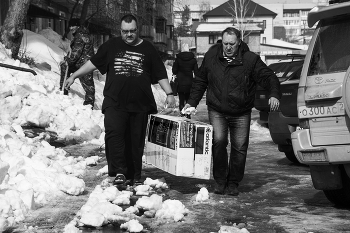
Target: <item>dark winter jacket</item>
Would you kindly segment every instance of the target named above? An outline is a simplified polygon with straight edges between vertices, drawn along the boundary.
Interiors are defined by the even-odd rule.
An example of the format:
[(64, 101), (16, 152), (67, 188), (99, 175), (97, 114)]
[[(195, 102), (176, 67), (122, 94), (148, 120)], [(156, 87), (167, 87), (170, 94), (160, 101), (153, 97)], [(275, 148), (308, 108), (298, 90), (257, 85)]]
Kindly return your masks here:
[(176, 75), (178, 83), (178, 92), (184, 92), (189, 93), (192, 85), (192, 81), (194, 77), (193, 72), (196, 76), (198, 73), (198, 65), (193, 53), (191, 52), (180, 52), (180, 53), (176, 55), (176, 58), (172, 68), (172, 72)]
[(196, 107), (207, 89), (206, 102), (209, 107), (217, 111), (228, 114), (238, 114), (250, 111), (254, 106), (255, 93), (257, 84), (258, 84), (270, 91), (270, 97), (281, 98), (280, 84), (278, 79), (272, 70), (261, 60), (259, 56), (250, 51), (244, 42), (241, 42), (236, 58), (230, 64), (224, 57), (222, 44), (217, 44), (211, 47), (206, 53), (201, 66), (198, 77), (194, 81), (192, 86), (190, 98), (188, 102), (191, 106)]
[(94, 54), (93, 40), (87, 29), (84, 27), (79, 27), (75, 34), (70, 46), (71, 48), (71, 53), (69, 57), (66, 57), (70, 70), (75, 71), (85, 64)]

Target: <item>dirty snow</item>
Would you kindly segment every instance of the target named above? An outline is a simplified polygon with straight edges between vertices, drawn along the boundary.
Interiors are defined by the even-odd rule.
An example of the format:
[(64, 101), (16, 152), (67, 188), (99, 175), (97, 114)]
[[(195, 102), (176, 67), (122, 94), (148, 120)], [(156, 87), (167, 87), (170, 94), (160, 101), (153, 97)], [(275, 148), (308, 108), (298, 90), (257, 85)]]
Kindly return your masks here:
[[(17, 223), (24, 220), (27, 213), (31, 210), (47, 204), (50, 199), (64, 194), (75, 195), (81, 195), (85, 188), (85, 183), (81, 178), (88, 167), (97, 164), (100, 158), (98, 156), (86, 158), (82, 157), (69, 157), (64, 150), (51, 146), (48, 142), (51, 137), (49, 133), (43, 133), (33, 138), (26, 137), (22, 127), (27, 126), (41, 127), (56, 133), (59, 141), (66, 143), (92, 143), (103, 146), (104, 140), (104, 133), (103, 116), (100, 110), (103, 98), (102, 93), (104, 82), (95, 79), (96, 93), (96, 99), (95, 110), (83, 105), (84, 92), (78, 81), (74, 83), (68, 96), (62, 95), (59, 89), (59, 64), (65, 55), (69, 41), (63, 42), (56, 33), (50, 29), (46, 29), (38, 34), (25, 30), (21, 48), (29, 56), (34, 58), (36, 63), (49, 63), (51, 71), (41, 70), (10, 58), (10, 51), (0, 44), (0, 62), (2, 63), (34, 70), (38, 74), (35, 76), (31, 73), (0, 67), (0, 104), (1, 108), (0, 115), (0, 232), (13, 226)], [(166, 96), (159, 86), (155, 85), (152, 89), (155, 95), (157, 106), (162, 110)], [(73, 227), (67, 226), (68, 230)]]
[[(100, 110), (103, 98), (102, 93), (104, 82), (95, 78), (96, 92), (96, 102), (93, 110), (88, 106), (82, 106), (84, 93), (79, 81), (74, 83), (68, 96), (62, 95), (59, 89), (59, 65), (67, 51), (68, 42), (60, 40), (58, 35), (50, 29), (46, 29), (38, 34), (25, 30), (22, 45), (22, 49), (38, 63), (49, 63), (51, 71), (34, 68), (10, 58), (10, 52), (0, 43), (0, 62), (11, 65), (35, 70), (36, 76), (30, 73), (0, 67), (0, 104), (1, 108), (0, 115), (0, 232), (12, 227), (24, 220), (27, 213), (41, 206), (45, 206), (51, 198), (56, 198), (61, 195), (80, 195), (84, 192), (85, 184), (82, 178), (87, 168), (96, 164), (101, 160), (98, 156), (86, 158), (82, 157), (73, 158), (68, 156), (64, 150), (51, 146), (48, 142), (51, 136), (47, 133), (43, 133), (33, 138), (26, 137), (23, 127), (28, 126), (40, 127), (55, 132), (59, 140), (65, 143), (92, 143), (103, 146), (104, 140), (104, 133), (103, 116)], [(138, 232), (142, 231), (143, 227), (138, 221), (140, 210), (145, 211), (144, 216), (176, 222), (181, 221), (190, 213), (187, 208), (178, 200), (162, 200), (162, 197), (156, 194), (156, 190), (169, 188), (164, 180), (153, 180), (149, 178), (137, 189), (140, 194), (146, 195), (137, 201), (134, 207), (129, 207), (123, 211), (120, 206), (130, 203), (131, 191), (118, 191), (105, 180), (94, 189), (85, 205), (83, 205), (75, 218), (65, 226), (64, 232), (81, 232), (76, 226), (88, 225), (98, 227), (113, 221), (123, 223), (121, 227), (129, 231)], [(159, 85), (152, 86), (159, 111), (163, 110), (166, 96)], [(203, 201), (208, 198), (207, 191), (203, 189), (198, 192), (198, 201)], [(252, 130), (260, 131), (264, 129), (253, 123)], [(102, 168), (97, 175), (106, 174), (106, 168)], [(167, 67), (168, 75), (171, 75), (171, 67)]]

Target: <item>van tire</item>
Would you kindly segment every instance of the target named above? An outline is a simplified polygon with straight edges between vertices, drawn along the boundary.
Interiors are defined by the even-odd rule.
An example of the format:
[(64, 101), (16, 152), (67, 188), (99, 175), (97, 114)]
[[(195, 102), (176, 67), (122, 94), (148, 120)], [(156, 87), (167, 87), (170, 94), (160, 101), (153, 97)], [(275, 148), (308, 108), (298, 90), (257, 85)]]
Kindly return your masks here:
[(300, 164), (300, 163), (297, 159), (292, 148), (292, 145), (290, 150), (286, 150), (284, 151), (285, 155), (287, 158), (289, 160), (294, 163)]
[(344, 186), (340, 189), (332, 190), (323, 190), (324, 193), (328, 200), (337, 206), (344, 207), (350, 207), (350, 179), (348, 175), (346, 173), (343, 167), (341, 169), (342, 185)]

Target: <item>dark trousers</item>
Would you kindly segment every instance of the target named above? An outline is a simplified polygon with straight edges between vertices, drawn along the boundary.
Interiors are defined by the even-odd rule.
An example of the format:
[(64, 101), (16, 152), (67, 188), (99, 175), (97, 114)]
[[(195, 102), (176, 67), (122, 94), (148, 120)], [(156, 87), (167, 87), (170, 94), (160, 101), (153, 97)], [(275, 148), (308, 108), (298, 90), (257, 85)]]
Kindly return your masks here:
[[(91, 107), (94, 107), (95, 97), (95, 87), (92, 73), (91, 73), (79, 78), (81, 84), (85, 92), (85, 99), (83, 105), (87, 105), (89, 104), (93, 106)], [(62, 90), (63, 82), (64, 82), (65, 74), (67, 67), (67, 66), (64, 62), (60, 67), (61, 71), (60, 82), (60, 90)], [(77, 71), (70, 68), (69, 67), (67, 78), (69, 77), (71, 73)], [(65, 88), (64, 91), (64, 95), (68, 95), (68, 92)]]
[(104, 111), (105, 119), (104, 117), (105, 133), (105, 150), (108, 166), (108, 176), (115, 176), (120, 173), (125, 175), (127, 179), (132, 179), (139, 180), (141, 177), (142, 163), (142, 159), (145, 143), (145, 139), (148, 117), (148, 113), (131, 113), (118, 110), (113, 107), (109, 107)]
[(184, 107), (188, 100), (190, 95), (190, 93), (182, 92), (178, 92), (179, 102), (179, 107), (180, 113), (181, 111)]
[[(234, 184), (238, 185), (243, 178), (244, 174), (247, 152), (249, 141), (250, 124), (251, 116), (251, 112), (238, 115), (229, 115), (218, 112), (212, 109), (208, 109), (209, 115), (209, 120), (213, 127), (213, 145), (212, 149), (213, 157), (213, 174), (215, 181), (219, 184)], [(230, 134), (231, 149), (229, 163), (228, 161), (227, 144), (228, 146), (228, 131)]]

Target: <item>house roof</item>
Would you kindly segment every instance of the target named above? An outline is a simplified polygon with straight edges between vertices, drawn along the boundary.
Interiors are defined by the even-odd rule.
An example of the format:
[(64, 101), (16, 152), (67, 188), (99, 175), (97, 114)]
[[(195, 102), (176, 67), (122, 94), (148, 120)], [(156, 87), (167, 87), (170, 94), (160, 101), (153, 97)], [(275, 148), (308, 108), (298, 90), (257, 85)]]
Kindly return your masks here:
[[(231, 16), (233, 15), (233, 11), (232, 7), (234, 6), (233, 0), (230, 0), (226, 2), (217, 7), (203, 15), (204, 18), (211, 17), (216, 17), (220, 16), (223, 17)], [(258, 4), (253, 1), (251, 1), (247, 4), (248, 9), (246, 13), (246, 17), (263, 16), (269, 16), (276, 17), (277, 15), (278, 14)], [(239, 4), (239, 1), (236, 2)]]
[(270, 43), (265, 44), (261, 44), (263, 45), (273, 47), (287, 48), (294, 49), (307, 50), (308, 46), (306, 45), (299, 45), (295, 44), (280, 40), (276, 39), (272, 39)]
[[(228, 27), (234, 27), (238, 28), (237, 25), (233, 25), (232, 23), (201, 23), (197, 25), (196, 32), (221, 32), (227, 28)], [(246, 24), (245, 27), (246, 27), (245, 30), (254, 31), (262, 31), (264, 30), (255, 23), (250, 23), (252, 24)]]

